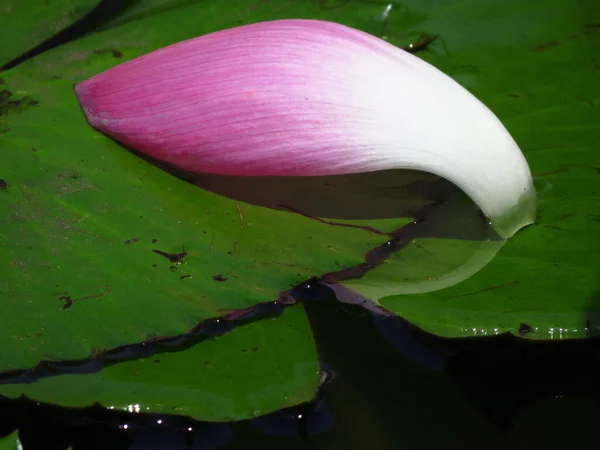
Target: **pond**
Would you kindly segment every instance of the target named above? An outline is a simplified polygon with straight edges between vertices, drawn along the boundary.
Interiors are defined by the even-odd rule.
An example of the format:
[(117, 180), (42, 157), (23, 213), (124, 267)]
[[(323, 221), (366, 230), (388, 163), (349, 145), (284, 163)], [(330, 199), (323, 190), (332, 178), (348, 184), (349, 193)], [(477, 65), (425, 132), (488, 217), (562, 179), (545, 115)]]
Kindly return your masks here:
[[(8, 1), (0, 18), (0, 35), (6, 43), (0, 51), (0, 275), (0, 449), (46, 449), (377, 448), (580, 448), (598, 440), (600, 332), (600, 224), (598, 130), (600, 7), (590, 0), (510, 1), (247, 0), (23, 1)], [(486, 198), (476, 204), (454, 184), (417, 166), (303, 176), (299, 162), (284, 176), (273, 176), (267, 164), (251, 177), (228, 173), (191, 172), (151, 158), (88, 125), (73, 85), (164, 46), (222, 30), (275, 19), (318, 19), (347, 25), (400, 48), (447, 74), (490, 108), (519, 145), (530, 167), (537, 198), (536, 220), (505, 241), (485, 216)], [(409, 135), (419, 129), (441, 133), (434, 100), (429, 115), (418, 103), (398, 130)], [(486, 190), (505, 162), (501, 159), (471, 168), (465, 176)], [(164, 138), (144, 129), (141, 135), (153, 144)], [(153, 78), (132, 74), (134, 85)], [(469, 127), (444, 141), (465, 138)], [(168, 106), (176, 93), (160, 93)], [(425, 89), (415, 98), (428, 98)]]

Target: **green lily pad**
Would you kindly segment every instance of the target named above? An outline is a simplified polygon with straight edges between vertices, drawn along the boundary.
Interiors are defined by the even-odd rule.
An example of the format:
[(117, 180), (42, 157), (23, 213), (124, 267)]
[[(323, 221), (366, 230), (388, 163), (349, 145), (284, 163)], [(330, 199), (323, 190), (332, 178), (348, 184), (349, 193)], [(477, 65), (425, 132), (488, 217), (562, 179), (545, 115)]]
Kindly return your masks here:
[(16, 450), (20, 448), (18, 436), (18, 434), (16, 431), (4, 437), (0, 437), (0, 450)]
[(67, 27), (83, 16), (97, 4), (99, 0), (50, 0), (46, 1), (28, 0), (5, 0), (0, 7), (0, 54), (0, 67), (46, 40)]
[[(305, 279), (362, 263), (368, 250), (385, 241), (387, 236), (347, 225), (371, 226), (389, 233), (407, 222), (403, 219), (337, 221), (337, 226), (287, 211), (276, 210), (206, 191), (149, 164), (87, 125), (72, 90), (73, 84), (115, 65), (165, 45), (227, 27), (269, 19), (301, 17), (338, 21), (382, 37), (401, 47), (418, 41), (424, 33), (440, 35), (421, 56), (458, 80), (493, 109), (511, 131), (528, 158), (541, 194), (539, 221), (501, 247), (491, 242), (454, 239), (419, 239), (363, 278), (342, 283), (429, 331), (448, 336), (468, 336), (521, 330), (521, 323), (530, 327), (529, 337), (560, 338), (583, 336), (594, 309), (599, 262), (597, 181), (600, 160), (593, 147), (598, 133), (597, 101), (598, 14), (591, 0), (574, 5), (566, 0), (497, 3), (420, 1), (384, 2), (299, 0), (287, 2), (237, 0), (225, 6), (218, 0), (197, 1), (141, 1), (103, 31), (59, 47), (1, 75), (0, 167), (0, 265), (6, 268), (0, 276), (0, 295), (2, 299), (0, 372), (33, 367), (41, 361), (79, 360), (111, 348), (185, 333), (202, 320), (262, 302), (276, 300), (280, 292)], [(80, 407), (99, 401), (103, 406), (190, 415), (202, 420), (226, 420), (250, 417), (308, 400), (316, 390), (318, 368), (311, 334), (301, 309), (295, 306), (280, 318), (252, 324), (185, 350), (112, 364), (96, 374), (50, 376), (30, 385), (1, 384), (0, 394), (15, 397), (24, 394), (41, 401)], [(355, 202), (360, 190), (348, 189), (349, 202)]]
[(25, 396), (37, 401), (71, 407), (90, 406), (98, 402), (108, 409), (139, 413), (176, 414), (209, 421), (226, 421), (248, 419), (312, 399), (319, 384), (320, 370), (309, 325), (303, 307), (298, 305), (286, 309), (282, 316), (252, 323), (238, 328), (222, 336), (209, 339), (184, 350), (157, 353), (150, 357), (109, 364), (100, 372), (85, 374), (66, 374), (48, 377), (31, 384), (0, 384), (0, 394), (9, 397)]
[[(515, 329), (515, 321), (500, 322), (497, 316), (514, 310), (544, 308), (543, 327), (573, 325), (571, 317), (563, 323), (552, 314), (584, 317), (592, 289), (589, 273), (596, 257), (589, 249), (598, 227), (586, 216), (593, 213), (593, 177), (581, 176), (596, 165), (588, 147), (596, 123), (585, 99), (571, 109), (558, 106), (547, 73), (557, 73), (555, 61), (563, 62), (562, 77), (568, 78), (569, 68), (590, 63), (575, 48), (593, 50), (594, 18), (570, 13), (549, 16), (542, 1), (521, 7), (515, 2), (487, 9), (475, 2), (439, 5), (435, 2), (387, 3), (296, 1), (282, 5), (271, 2), (240, 2), (225, 11), (217, 0), (194, 4), (158, 2), (160, 14), (142, 14), (138, 19), (62, 46), (2, 75), (12, 97), (4, 105), (0, 151), (5, 164), (1, 177), (5, 180), (2, 239), (2, 263), (9, 268), (0, 285), (5, 301), (3, 348), (0, 371), (30, 367), (42, 359), (77, 359), (107, 348), (185, 332), (201, 320), (229, 310), (275, 299), (280, 291), (305, 278), (360, 263), (365, 252), (382, 239), (363, 230), (328, 226), (309, 218), (229, 200), (184, 183), (133, 155), (87, 126), (72, 92), (72, 84), (125, 60), (163, 46), (221, 28), (262, 20), (289, 17), (307, 17), (334, 20), (380, 35), (397, 45), (406, 45), (423, 32), (441, 34), (423, 56), (470, 88), (504, 120), (524, 149), (543, 186), (554, 186), (543, 194), (540, 224), (521, 233), (481, 272), (459, 285), (428, 294), (378, 297), (373, 299), (429, 330), (447, 335), (464, 335), (466, 329)], [(402, 282), (409, 255), (405, 251), (402, 266), (392, 259), (385, 269), (373, 270), (366, 279), (373, 285)], [(594, 72), (582, 70), (569, 95), (585, 94), (593, 104), (595, 96), (583, 83)], [(578, 224), (561, 234), (553, 222), (562, 216)], [(551, 283), (543, 284), (549, 260), (561, 267)], [(566, 293), (573, 294), (571, 273), (581, 268), (575, 300), (564, 301)], [(188, 253), (181, 264), (174, 264), (153, 250), (171, 254)], [(444, 248), (440, 240), (416, 243), (422, 248)], [(369, 297), (360, 280), (344, 283)], [(557, 32), (566, 37), (561, 45), (547, 44)], [(444, 259), (458, 244), (453, 240), (438, 257)], [(384, 224), (389, 232), (405, 222), (400, 220)], [(513, 289), (514, 295), (504, 295), (497, 285)], [(567, 2), (555, 0), (553, 6), (567, 10)], [(431, 311), (444, 311), (444, 324)], [(577, 164), (564, 172), (561, 168), (573, 161)], [(460, 303), (446, 301), (460, 295)], [(72, 308), (61, 309), (70, 299)], [(532, 295), (545, 288), (546, 295)]]
[(362, 229), (332, 227), (292, 213), (267, 209), (220, 197), (178, 179), (131, 154), (87, 125), (68, 82), (24, 84), (16, 71), (5, 76), (11, 90), (23, 92), (40, 103), (8, 116), (5, 124), (9, 128), (0, 141), (0, 157), (6, 162), (1, 171), (8, 188), (1, 193), (3, 202), (0, 259), (6, 268), (0, 285), (5, 313), (0, 318), (4, 332), (0, 338), (4, 349), (0, 359), (1, 370), (30, 367), (42, 359), (79, 359), (99, 350), (160, 337), (184, 333), (204, 319), (278, 298), (279, 292), (307, 278), (343, 266), (359, 263), (374, 237)]
[(574, 3), (562, 0), (526, 2), (510, 1), (494, 5), (478, 2), (448, 3), (432, 11), (425, 3), (411, 4), (428, 18), (421, 26), (440, 35), (424, 58), (459, 81), (489, 106), (505, 124), (523, 150), (529, 162), (541, 197), (537, 223), (521, 232), (506, 244), (487, 266), (473, 276), (451, 287), (433, 292), (396, 295), (403, 289), (393, 285), (409, 275), (420, 279), (435, 278), (448, 273), (437, 270), (436, 263), (445, 262), (447, 271), (457, 267), (453, 260), (453, 251), (465, 252), (474, 244), (423, 239), (389, 261), (389, 267), (372, 273), (363, 279), (344, 284), (431, 332), (446, 336), (474, 336), (509, 331), (530, 337), (552, 339), (586, 336), (600, 317), (598, 286), (600, 262), (600, 224), (598, 190), (600, 179), (600, 155), (596, 148), (600, 132), (598, 64), (596, 55), (600, 54), (600, 10), (593, 1)]
[[(180, 40), (202, 34), (196, 18), (208, 5), (204, 2), (94, 34), (65, 45), (2, 74), (5, 90), (13, 95), (4, 103), (0, 155), (4, 163), (0, 176), (7, 185), (0, 193), (4, 206), (0, 213), (4, 225), (0, 231), (0, 263), (7, 268), (0, 281), (0, 292), (3, 297), (0, 344), (5, 349), (0, 356), (0, 371), (33, 367), (41, 360), (81, 359), (106, 349), (186, 332), (202, 320), (262, 302), (276, 300), (280, 292), (310, 277), (363, 262), (364, 253), (387, 238), (362, 229), (334, 226), (298, 214), (256, 206), (215, 195), (179, 179), (137, 157), (87, 124), (73, 92), (73, 83), (136, 56)], [(381, 226), (390, 231), (405, 223), (406, 219), (384, 219)]]
[[(103, 25), (103, 29), (146, 18), (153, 15), (160, 15), (173, 10), (180, 9), (198, 2), (198, 0), (143, 0), (132, 2), (124, 8), (120, 14), (107, 22)], [(237, 10), (241, 2), (245, 8), (249, 4), (243, 0), (240, 2), (235, 2), (228, 6), (225, 14), (220, 14), (225, 20), (229, 20), (232, 12)], [(208, 4), (208, 8), (212, 7)]]

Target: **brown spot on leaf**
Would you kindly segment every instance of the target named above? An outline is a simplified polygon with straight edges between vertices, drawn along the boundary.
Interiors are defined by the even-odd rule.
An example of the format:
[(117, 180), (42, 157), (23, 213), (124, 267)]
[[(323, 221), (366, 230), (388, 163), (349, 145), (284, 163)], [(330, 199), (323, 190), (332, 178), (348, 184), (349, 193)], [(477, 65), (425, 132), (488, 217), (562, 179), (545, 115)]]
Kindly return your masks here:
[(129, 239), (125, 241), (124, 240), (124, 245), (126, 245), (126, 246), (134, 243), (139, 241), (139, 239), (137, 238), (132, 238), (130, 239)]
[(65, 301), (65, 304), (64, 304), (62, 309), (67, 309), (71, 307), (73, 302), (72, 301), (70, 297), (71, 296), (63, 296), (59, 298), (59, 301)]
[(6, 191), (7, 189), (7, 184), (5, 180), (1, 178), (0, 179), (0, 190), (2, 191)]
[(170, 253), (155, 249), (152, 250), (152, 251), (162, 256), (167, 258), (170, 262), (175, 263), (181, 263), (187, 255), (187, 252), (177, 253)]
[(439, 36), (439, 35), (428, 34), (426, 33), (421, 35), (417, 41), (402, 47), (402, 49), (410, 53), (416, 53), (427, 49)]
[(452, 297), (447, 297), (449, 298), (453, 298), (469, 296), (478, 294), (480, 293), (498, 289), (518, 284), (519, 280), (515, 280), (509, 282), (483, 289), (477, 291), (464, 294)]
[(89, 358), (92, 359), (96, 359), (102, 356), (103, 352), (102, 350), (96, 347), (91, 347), (90, 351), (90, 355)]
[(111, 292), (111, 286), (107, 284), (105, 291), (101, 293), (89, 295), (78, 298), (74, 300), (72, 300), (70, 296), (65, 294), (64, 292), (65, 295), (59, 298), (59, 300), (63, 300), (66, 302), (64, 306), (63, 305), (63, 309), (67, 309), (71, 307), (74, 301), (80, 301), (95, 298), (103, 297), (107, 295)]
[(221, 275), (223, 274), (218, 274), (213, 276), (213, 280), (223, 282), (227, 280), (229, 278), (225, 278)]
[(533, 332), (533, 330), (531, 326), (525, 323), (521, 323), (518, 331), (519, 336), (523, 336), (527, 334), (528, 333)]
[(110, 53), (113, 58), (122, 58), (124, 54), (120, 51), (115, 49), (97, 49), (99, 50), (94, 50), (94, 54), (103, 54)]
[(562, 166), (552, 171), (550, 171), (538, 174), (535, 176), (541, 177), (549, 175), (553, 175), (563, 173), (568, 171), (570, 169), (567, 167)]
[(548, 224), (546, 224), (542, 226), (549, 229), (551, 229), (559, 231), (568, 231), (560, 227)]
[(24, 96), (20, 98), (15, 98), (12, 92), (6, 89), (0, 90), (0, 116), (10, 112), (20, 112), (29, 107), (37, 106), (39, 103), (38, 101), (29, 96)]
[(533, 52), (534, 51), (542, 52), (549, 48), (558, 46), (561, 44), (557, 41), (550, 41), (544, 44), (541, 44), (533, 48)]

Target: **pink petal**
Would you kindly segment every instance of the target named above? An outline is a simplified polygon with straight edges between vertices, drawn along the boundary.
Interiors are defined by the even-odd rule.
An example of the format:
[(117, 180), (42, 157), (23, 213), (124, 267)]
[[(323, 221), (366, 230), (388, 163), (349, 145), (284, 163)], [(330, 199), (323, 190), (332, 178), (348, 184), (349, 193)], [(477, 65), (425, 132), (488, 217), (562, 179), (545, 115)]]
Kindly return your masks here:
[(422, 60), (384, 41), (362, 32), (336, 23), (310, 20), (282, 20), (254, 24), (221, 31), (169, 46), (115, 67), (77, 85), (76, 93), (90, 124), (115, 139), (155, 158), (190, 171), (231, 175), (329, 175), (399, 168), (423, 170), (449, 179), (466, 192), (490, 218), (497, 220), (509, 235), (532, 220), (535, 207), (530, 171), (524, 158), (513, 139), (492, 112), (453, 80)]
[[(397, 90), (409, 91), (419, 86), (407, 86), (407, 79), (398, 76), (399, 69), (409, 73), (423, 63), (417, 58), (365, 33), (334, 23), (305, 20), (287, 20), (260, 23), (218, 32), (173, 45), (120, 65), (77, 85), (76, 91), (89, 122), (101, 131), (138, 150), (161, 160), (191, 171), (237, 175), (318, 175), (370, 171), (384, 167), (388, 151), (380, 151), (404, 119), (394, 112), (400, 105), (394, 104)], [(419, 117), (420, 129), (427, 128), (428, 117)]]

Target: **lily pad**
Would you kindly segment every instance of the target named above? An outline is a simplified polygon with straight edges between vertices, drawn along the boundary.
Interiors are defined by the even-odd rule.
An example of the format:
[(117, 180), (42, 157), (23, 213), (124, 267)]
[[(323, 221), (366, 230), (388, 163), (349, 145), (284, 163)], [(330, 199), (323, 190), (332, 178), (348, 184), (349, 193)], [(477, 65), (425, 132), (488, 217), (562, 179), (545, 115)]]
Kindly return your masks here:
[[(2, 75), (10, 100), (4, 104), (0, 156), (4, 163), (1, 176), (7, 186), (0, 193), (5, 206), (0, 213), (4, 227), (0, 230), (1, 262), (6, 269), (0, 281), (0, 292), (3, 298), (0, 343), (5, 350), (0, 357), (0, 371), (33, 367), (41, 360), (81, 359), (107, 349), (187, 332), (202, 320), (262, 302), (276, 300), (280, 292), (304, 280), (336, 269), (362, 263), (365, 252), (387, 238), (361, 228), (336, 226), (284, 210), (269, 209), (216, 195), (175, 177), (136, 156), (88, 125), (73, 93), (74, 83), (128, 59), (180, 40), (202, 34), (196, 16), (208, 6), (203, 2), (93, 34), (48, 52)], [(400, 227), (407, 219), (384, 219), (382, 224), (388, 231)]]
[[(11, 99), (3, 104), (2, 141), (3, 199), (2, 263), (9, 268), (0, 285), (5, 301), (3, 348), (0, 371), (29, 367), (44, 359), (79, 359), (103, 349), (185, 332), (198, 322), (230, 310), (277, 298), (278, 292), (306, 278), (361, 263), (365, 252), (384, 238), (361, 229), (335, 227), (310, 218), (227, 199), (201, 190), (154, 167), (87, 126), (72, 91), (73, 83), (153, 49), (225, 27), (261, 20), (289, 17), (315, 17), (343, 22), (386, 38), (397, 45), (406, 45), (423, 31), (441, 35), (422, 56), (450, 74), (492, 107), (520, 141), (544, 190), (540, 222), (507, 245), (485, 270), (455, 287), (430, 294), (376, 297), (382, 304), (428, 330), (447, 335), (463, 335), (472, 328), (515, 330), (515, 321), (503, 322), (496, 317), (518, 308), (542, 308), (551, 314), (543, 327), (580, 325), (593, 288), (589, 275), (596, 260), (592, 251), (584, 254), (597, 230), (593, 218), (593, 177), (583, 176), (596, 167), (589, 149), (595, 122), (585, 99), (571, 109), (556, 108), (549, 70), (568, 78), (566, 64), (557, 73), (553, 57), (538, 48), (559, 30), (565, 38), (564, 45), (550, 45), (558, 59), (586, 68), (590, 61), (574, 50), (582, 45), (592, 54), (596, 29), (592, 18), (572, 13), (548, 16), (543, 2), (529, 3), (525, 11), (515, 2), (489, 10), (474, 2), (439, 5), (435, 2), (384, 3), (297, 1), (283, 5), (273, 2), (241, 2), (225, 11), (217, 0), (190, 4), (176, 2), (160, 11), (62, 46), (2, 75)], [(403, 282), (402, 267), (392, 259), (384, 270), (374, 270), (364, 279), (373, 285)], [(583, 84), (594, 72), (582, 70), (570, 96), (583, 95), (593, 103), (595, 94)], [(545, 286), (543, 276), (552, 257), (562, 270)], [(553, 222), (562, 218), (579, 223), (561, 234)], [(580, 272), (575, 300), (564, 301), (566, 293), (572, 294), (572, 271)], [(359, 279), (344, 284), (368, 296)], [(386, 221), (386, 232), (398, 228), (404, 221)], [(461, 296), (461, 307), (454, 301), (444, 310), (445, 298)], [(443, 324), (431, 315), (432, 310), (446, 311)], [(508, 286), (518, 293), (504, 296), (496, 286)], [(532, 263), (538, 270), (512, 264), (515, 259)], [(185, 258), (172, 264), (168, 257), (185, 253)], [(562, 323), (555, 313), (577, 316)], [(578, 122), (571, 127), (562, 126), (570, 120), (574, 111)], [(567, 2), (555, 0), (553, 6), (567, 10)], [(563, 172), (562, 168), (575, 160), (575, 166)], [(543, 285), (548, 295), (536, 295)], [(547, 248), (552, 237), (558, 247)], [(403, 264), (411, 264), (406, 251)], [(482, 307), (491, 310), (481, 318)], [(536, 28), (527, 26), (535, 18)]]
[(4, 437), (0, 437), (0, 450), (16, 450), (20, 448), (19, 440), (18, 438), (18, 434), (16, 431)]
[[(526, 2), (509, 1), (492, 5), (479, 2), (451, 2), (436, 6), (426, 2), (404, 2), (406, 6), (428, 18), (418, 26), (439, 34), (439, 38), (421, 56), (459, 81), (492, 109), (505, 124), (524, 152), (532, 170), (540, 196), (537, 223), (522, 231), (506, 244), (484, 269), (460, 283), (442, 290), (404, 295), (402, 284), (407, 276), (435, 282), (457, 267), (453, 252), (466, 252), (476, 244), (453, 240), (417, 239), (410, 248), (394, 256), (383, 270), (375, 270), (362, 279), (350, 281), (343, 284), (431, 332), (445, 336), (475, 336), (508, 331), (534, 338), (554, 339), (585, 336), (600, 320), (600, 306), (598, 302), (600, 211), (598, 188), (600, 180), (600, 156), (596, 148), (600, 130), (598, 68), (597, 56), (600, 52), (600, 11), (592, 1), (573, 2), (555, 0)], [(439, 263), (446, 264), (446, 271), (439, 271)]]
[(291, 212), (275, 211), (221, 197), (180, 180), (138, 158), (87, 126), (69, 84), (62, 80), (52, 84), (37, 83), (28, 88), (14, 72), (6, 75), (10, 89), (22, 92), (40, 102), (20, 112), (11, 113), (4, 122), (9, 128), (0, 143), (6, 189), (0, 193), (3, 202), (2, 263), (6, 268), (0, 287), (3, 296), (2, 343), (5, 350), (0, 357), (0, 366), (3, 370), (30, 367), (42, 359), (79, 359), (94, 351), (185, 332), (202, 320), (262, 302), (276, 300), (280, 292), (301, 281), (338, 267), (359, 263), (373, 241), (372, 234), (361, 229), (333, 227)]
[[(434, 333), (449, 336), (469, 336), (530, 328), (525, 336), (548, 338), (582, 336), (593, 314), (600, 260), (596, 241), (599, 232), (597, 190), (599, 160), (593, 146), (598, 133), (597, 102), (598, 19), (591, 0), (580, 1), (576, 7), (566, 0), (500, 3), (419, 1), (385, 2), (299, 0), (286, 2), (237, 0), (225, 6), (218, 0), (140, 2), (103, 31), (61, 46), (2, 74), (0, 103), (0, 203), (0, 265), (6, 268), (0, 276), (1, 305), (0, 372), (31, 368), (43, 361), (83, 360), (105, 350), (185, 333), (203, 320), (278, 298), (280, 292), (306, 279), (363, 263), (366, 253), (407, 222), (403, 219), (370, 217), (331, 221), (270, 207), (245, 198), (240, 180), (201, 178), (202, 189), (147, 162), (88, 126), (73, 93), (73, 84), (131, 58), (178, 41), (228, 27), (263, 20), (298, 17), (327, 19), (357, 27), (403, 47), (418, 42), (424, 33), (440, 36), (419, 55), (455, 78), (491, 107), (514, 135), (530, 162), (541, 196), (539, 221), (499, 248), (487, 242), (452, 238), (419, 238), (360, 279), (342, 281), (343, 285)], [(161, 353), (154, 357), (108, 364), (101, 372), (48, 376), (31, 385), (3, 383), (0, 394), (71, 406), (84, 406), (98, 401), (104, 406), (186, 414), (202, 420), (225, 420), (249, 417), (308, 400), (318, 385), (315, 346), (301, 308), (295, 307), (279, 318), (255, 323), (182, 351)], [(354, 209), (373, 190), (356, 187), (346, 179), (341, 197)], [(203, 361), (219, 361), (218, 370), (207, 371)], [(474, 260), (480, 265), (469, 273), (460, 271)]]
[(50, 0), (46, 1), (28, 0), (5, 0), (0, 7), (0, 54), (0, 67), (41, 43), (69, 26), (83, 16), (97, 4), (99, 0)]
[[(302, 305), (287, 308), (282, 316), (241, 326), (222, 336), (203, 341), (187, 349), (165, 346), (152, 356), (123, 362), (115, 362), (108, 359), (102, 360), (103, 369), (83, 361), (80, 366), (70, 363), (59, 376), (61, 365), (54, 365), (55, 371), (31, 384), (0, 384), (0, 394), (9, 397), (25, 396), (37, 401), (71, 407), (84, 407), (99, 403), (107, 409), (135, 413), (176, 414), (208, 421), (227, 421), (251, 418), (312, 399), (319, 384), (320, 370), (309, 325)], [(85, 366), (99, 369), (83, 375)]]

